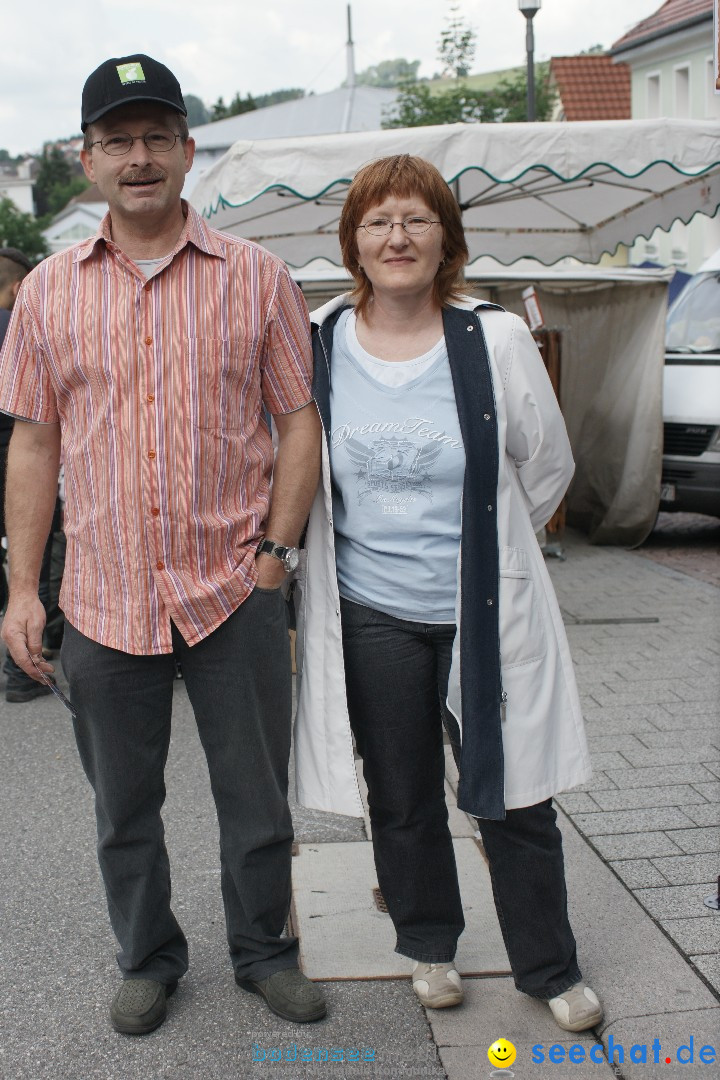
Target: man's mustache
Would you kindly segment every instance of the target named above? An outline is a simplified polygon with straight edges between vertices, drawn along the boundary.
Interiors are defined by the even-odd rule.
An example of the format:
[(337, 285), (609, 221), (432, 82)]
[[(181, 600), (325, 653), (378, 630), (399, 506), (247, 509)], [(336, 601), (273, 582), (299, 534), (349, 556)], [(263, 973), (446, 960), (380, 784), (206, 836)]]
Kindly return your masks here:
[(157, 167), (145, 167), (143, 168), (131, 170), (119, 177), (117, 182), (121, 185), (160, 180), (165, 179), (165, 173)]

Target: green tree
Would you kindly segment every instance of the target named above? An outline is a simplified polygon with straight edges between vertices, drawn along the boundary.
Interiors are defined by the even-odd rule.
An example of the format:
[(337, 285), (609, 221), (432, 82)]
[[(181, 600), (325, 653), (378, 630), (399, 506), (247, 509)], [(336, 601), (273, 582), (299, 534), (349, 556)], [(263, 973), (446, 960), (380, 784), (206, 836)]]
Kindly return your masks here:
[(474, 58), (476, 46), (476, 34), (460, 15), (458, 2), (451, 2), (446, 20), (446, 27), (441, 33), (437, 54), (441, 65), (441, 77), (463, 77), (468, 75)]
[(229, 115), (228, 108), (225, 104), (222, 95), (217, 100), (211, 107), (210, 120), (214, 122), (225, 118)]
[[(383, 128), (408, 127), (462, 123), (522, 122), (526, 119), (527, 81), (523, 71), (513, 78), (505, 77), (491, 90), (474, 90), (461, 83), (439, 92), (433, 92), (431, 83), (416, 83), (401, 88), (394, 109), (383, 119)], [(535, 95), (537, 120), (548, 120), (552, 107), (552, 96), (548, 84), (549, 64), (540, 64), (536, 66)]]
[(191, 127), (207, 124), (210, 119), (210, 113), (200, 98), (191, 94), (185, 94), (184, 99), (187, 110), (187, 123)]
[(47, 214), (42, 219), (41, 224), (45, 227), (49, 220), (66, 207), (70, 200), (84, 191), (90, 186), (89, 182), (85, 177), (75, 176), (66, 184), (57, 184), (52, 187), (49, 197)]
[(236, 92), (228, 108), (228, 116), (240, 115), (250, 111), (254, 111), (257, 107), (256, 103), (251, 94), (249, 92), (243, 99), (238, 91)]
[(254, 100), (257, 108), (262, 108), (292, 100), (296, 100), (305, 96), (305, 91), (301, 88), (286, 88), (255, 96)]
[(249, 93), (242, 99), (240, 92), (236, 92), (230, 104), (226, 105), (221, 95), (212, 107), (210, 119), (214, 121), (241, 114), (271, 105), (303, 97), (305, 92), (300, 88), (289, 88), (275, 91), (254, 97)]
[(38, 260), (49, 253), (49, 249), (42, 234), (40, 222), (31, 215), (20, 211), (11, 200), (4, 198), (0, 200), (0, 247), (15, 247), (22, 251), (31, 259)]
[(59, 148), (46, 146), (40, 159), (39, 169), (34, 185), (34, 195), (37, 215), (43, 226), (57, 213), (67, 205), (71, 198), (85, 190), (90, 185), (83, 175), (79, 175)]
[(380, 61), (377, 65), (371, 66), (356, 75), (356, 85), (393, 88), (409, 82), (415, 82), (417, 78), (417, 72), (420, 65), (420, 60), (409, 61), (403, 58)]

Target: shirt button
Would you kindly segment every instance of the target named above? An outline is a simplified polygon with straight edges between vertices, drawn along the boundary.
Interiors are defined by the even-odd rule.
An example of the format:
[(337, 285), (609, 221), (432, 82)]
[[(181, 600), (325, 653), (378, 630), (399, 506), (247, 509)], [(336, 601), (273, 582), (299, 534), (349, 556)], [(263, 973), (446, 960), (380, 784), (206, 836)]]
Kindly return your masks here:
[(151, 403), (155, 401), (155, 396), (151, 394), (150, 394), (146, 397), (147, 402)]
[(151, 512), (153, 516), (159, 516), (161, 510), (157, 507), (152, 507)]
[(156, 456), (156, 452), (155, 450), (152, 450), (148, 451), (148, 457), (153, 460)]
[(153, 340), (151, 336), (147, 336), (145, 339), (145, 344), (147, 345), (151, 345)]
[(162, 561), (158, 561), (156, 565), (157, 570), (161, 571), (165, 569), (165, 565)]

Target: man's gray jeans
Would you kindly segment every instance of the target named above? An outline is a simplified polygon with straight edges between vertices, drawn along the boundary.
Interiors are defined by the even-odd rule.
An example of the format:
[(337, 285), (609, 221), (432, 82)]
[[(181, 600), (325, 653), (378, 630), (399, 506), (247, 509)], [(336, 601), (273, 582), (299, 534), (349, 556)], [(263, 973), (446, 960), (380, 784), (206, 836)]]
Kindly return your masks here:
[[(282, 935), (290, 905), (292, 824), (287, 799), (291, 722), (291, 677), (286, 604), (279, 590), (255, 589), (241, 606), (208, 637), (190, 649), (173, 625), (173, 640), (207, 760), (220, 829), (221, 883), (231, 958), (237, 977), (258, 979), (297, 964), (297, 939)], [(181, 977), (189, 967), (187, 941), (170, 907), (170, 871), (161, 813), (165, 795), (164, 771), (169, 747), (175, 669), (173, 655), (130, 655), (93, 642), (67, 623), (61, 657), (78, 717), (74, 729), (83, 766), (95, 792), (99, 858), (112, 926), (120, 945), (118, 962), (125, 978), (151, 978), (167, 984)]]

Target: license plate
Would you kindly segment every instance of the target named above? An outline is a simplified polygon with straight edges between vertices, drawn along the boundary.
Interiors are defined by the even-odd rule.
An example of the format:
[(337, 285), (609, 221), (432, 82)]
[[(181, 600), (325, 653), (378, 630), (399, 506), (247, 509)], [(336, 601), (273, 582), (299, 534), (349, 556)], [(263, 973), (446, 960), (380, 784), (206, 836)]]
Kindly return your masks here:
[(661, 501), (668, 502), (675, 501), (676, 497), (676, 488), (675, 484), (669, 483), (662, 483), (661, 488), (660, 497)]

